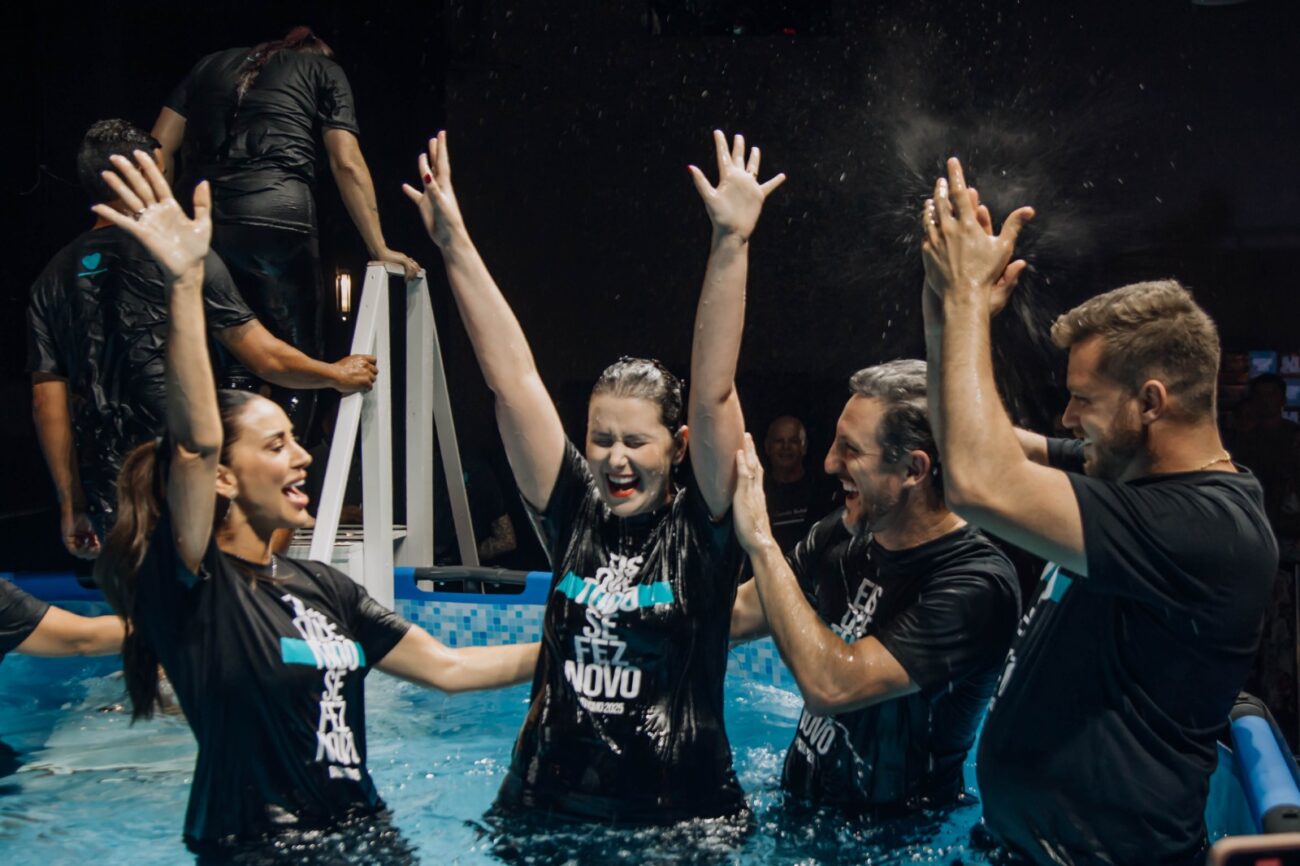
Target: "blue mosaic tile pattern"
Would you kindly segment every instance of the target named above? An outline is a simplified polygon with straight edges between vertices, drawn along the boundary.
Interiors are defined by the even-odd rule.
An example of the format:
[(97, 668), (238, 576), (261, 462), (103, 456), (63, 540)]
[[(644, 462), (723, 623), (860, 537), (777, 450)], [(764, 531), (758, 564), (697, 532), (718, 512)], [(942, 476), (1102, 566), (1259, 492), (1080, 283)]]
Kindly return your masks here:
[(449, 646), (485, 646), (535, 641), (540, 639), (544, 606), (532, 604), (475, 603), (405, 599), (397, 599), (398, 612), (412, 622), (422, 627), (433, 636)]
[[(472, 603), (448, 601), (444, 592), (436, 600), (405, 598), (397, 598), (397, 609), (400, 614), (449, 646), (482, 646), (534, 641), (540, 639), (544, 606), (536, 604)], [(780, 658), (774, 643), (769, 637), (732, 648), (728, 661), (728, 674), (791, 690), (796, 690), (795, 680)]]
[(781, 659), (774, 641), (769, 637), (733, 647), (729, 654), (727, 672), (731, 675), (739, 676), (745, 679), (773, 685), (791, 691), (797, 691), (797, 684), (792, 674)]

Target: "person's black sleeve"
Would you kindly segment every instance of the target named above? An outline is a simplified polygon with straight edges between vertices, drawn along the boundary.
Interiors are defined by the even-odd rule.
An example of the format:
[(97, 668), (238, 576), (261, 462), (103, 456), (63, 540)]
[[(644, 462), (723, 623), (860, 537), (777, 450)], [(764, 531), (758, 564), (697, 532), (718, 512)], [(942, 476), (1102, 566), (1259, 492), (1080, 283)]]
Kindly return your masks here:
[(206, 322), (209, 332), (216, 332), (243, 324), (254, 319), (256, 315), (244, 299), (222, 259), (215, 251), (210, 251), (205, 258), (203, 294)]
[(190, 111), (190, 100), (195, 74), (197, 66), (170, 92), (163, 105), (183, 117), (188, 118)]
[(1019, 613), (1018, 599), (1013, 589), (1016, 579), (1011, 563), (999, 555), (991, 556), (977, 568), (934, 577), (916, 601), (874, 635), (907, 672), (911, 679), (927, 697), (944, 690), (952, 683), (979, 671), (994, 668), (1004, 660), (1013, 639)]
[(1084, 464), (1084, 448), (1083, 441), (1079, 439), (1073, 439), (1046, 437), (1048, 462), (1050, 467), (1073, 473), (1082, 473)]
[(824, 552), (828, 540), (833, 534), (834, 527), (827, 522), (833, 521), (837, 522), (841, 521), (841, 511), (837, 510), (815, 524), (804, 538), (797, 542), (787, 555), (786, 560), (809, 604), (816, 608), (817, 576), (817, 565)]
[(0, 579), (0, 658), (25, 641), (35, 631), (51, 605), (32, 596), (7, 580)]
[(49, 301), (46, 283), (46, 275), (42, 276), (32, 288), (30, 301), (27, 310), (27, 373), (44, 373), (65, 378), (67, 374), (58, 349), (53, 325), (50, 321)]
[(1250, 607), (1246, 594), (1259, 591), (1254, 574), (1275, 574), (1278, 555), (1277, 545), (1260, 506), (1251, 508), (1245, 488), (1254, 482), (1231, 474), (1212, 484), (1167, 480), (1142, 483), (1120, 483), (1071, 474), (1070, 479), (1080, 510), (1087, 565), (1087, 585), (1094, 590), (1120, 595), (1156, 607), (1167, 615), (1189, 610), (1217, 610), (1223, 615)]
[(195, 599), (191, 592), (218, 570), (216, 559), (220, 554), (214, 540), (210, 540), (197, 574), (190, 571), (178, 554), (175, 543), (171, 517), (168, 508), (164, 505), (140, 566), (136, 573), (135, 608), (133, 612), (135, 619), (155, 624), (164, 633), (160, 636), (169, 641), (181, 637), (180, 630), (189, 618), (180, 614), (189, 609)]
[(412, 624), (371, 597), (363, 586), (338, 570), (324, 564), (312, 562), (312, 566), (319, 576), (330, 584), (339, 597), (340, 614), (363, 649), (367, 667), (375, 667), (395, 647), (411, 628)]
[(317, 120), (324, 129), (343, 129), (359, 135), (354, 99), (350, 84), (341, 66), (329, 58), (321, 58), (317, 98)]
[(524, 499), (524, 506), (542, 541), (552, 566), (559, 561), (563, 553), (560, 546), (568, 542), (581, 510), (589, 506), (590, 499), (597, 495), (586, 461), (570, 440), (565, 439), (565, 454), (549, 500), (541, 510), (536, 509)]

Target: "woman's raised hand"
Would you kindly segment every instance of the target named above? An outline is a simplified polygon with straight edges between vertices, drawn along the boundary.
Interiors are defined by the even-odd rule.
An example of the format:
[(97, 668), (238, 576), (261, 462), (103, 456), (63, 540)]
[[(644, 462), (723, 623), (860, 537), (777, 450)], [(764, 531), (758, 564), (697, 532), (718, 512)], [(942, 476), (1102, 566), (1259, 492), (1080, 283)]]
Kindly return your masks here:
[(421, 218), (430, 237), (440, 249), (445, 249), (456, 233), (464, 233), (464, 224), (451, 182), (451, 173), (446, 132), (441, 130), (436, 137), (429, 139), (427, 153), (422, 153), (418, 159), (418, 168), (423, 185), (423, 192), (408, 184), (403, 184), (403, 191), (418, 207)]
[(761, 155), (758, 147), (752, 148), (746, 160), (744, 137), (735, 134), (730, 151), (723, 131), (715, 130), (713, 134), (719, 171), (719, 180), (716, 187), (712, 186), (699, 168), (693, 165), (688, 168), (717, 233), (738, 235), (746, 241), (753, 232), (767, 196), (785, 181), (786, 177), (783, 172), (760, 184), (758, 178)]
[(209, 185), (205, 180), (194, 190), (194, 218), (189, 218), (174, 197), (168, 184), (151, 156), (143, 151), (135, 150), (135, 164), (123, 156), (115, 155), (110, 158), (116, 171), (103, 171), (102, 177), (130, 213), (123, 213), (106, 204), (97, 204), (91, 209), (99, 216), (123, 229), (141, 242), (155, 258), (172, 281), (201, 264), (208, 252), (212, 230), (210, 215), (211, 199)]

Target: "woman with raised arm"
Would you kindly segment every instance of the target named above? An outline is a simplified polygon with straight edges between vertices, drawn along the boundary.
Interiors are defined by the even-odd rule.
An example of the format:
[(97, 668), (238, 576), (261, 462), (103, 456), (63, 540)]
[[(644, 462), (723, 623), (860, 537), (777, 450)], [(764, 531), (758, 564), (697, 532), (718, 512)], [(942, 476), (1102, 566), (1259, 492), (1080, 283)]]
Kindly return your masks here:
[[(692, 392), (684, 419), (681, 383), (656, 361), (623, 358), (600, 374), (589, 402), (584, 456), (566, 437), (556, 410), (539, 376), (522, 330), (469, 238), (453, 192), (445, 132), (418, 158), (423, 191), (406, 186), (445, 262), (449, 283), (495, 402), (501, 433), (520, 491), (546, 542), (554, 571), (533, 695), (498, 802), (499, 809), (531, 808), (583, 819), (643, 823), (746, 813), (723, 723), (723, 691), (730, 611), (741, 560), (728, 515), (735, 481), (734, 453), (742, 444), (744, 423), (733, 381), (740, 343), (749, 240), (766, 197), (785, 177), (758, 183), (759, 152), (755, 147), (746, 164), (744, 140), (738, 135), (730, 151), (722, 132), (714, 132), (720, 177), (715, 189), (694, 166), (692, 172), (714, 230), (692, 350)], [(672, 470), (686, 459), (689, 429), (693, 456), (678, 487)]]
[(372, 667), (446, 692), (498, 687), (526, 681), (534, 669), (538, 645), (451, 650), (371, 599), (360, 585), (327, 565), (275, 556), (271, 546), (275, 531), (309, 526), (306, 495), (300, 490), (309, 460), (281, 407), (249, 392), (216, 391), (207, 353), (201, 296), (202, 266), (211, 233), (209, 187), (201, 183), (194, 194), (194, 220), (187, 219), (151, 158), (137, 150), (136, 163), (113, 156), (115, 171), (103, 173), (135, 218), (99, 204), (94, 211), (136, 237), (157, 259), (170, 283), (166, 365), (167, 437), (134, 450), (126, 459), (119, 482), (120, 517), (97, 564), (97, 578), (127, 623), (123, 660), (134, 718), (149, 717), (158, 705), (158, 666), (161, 662), (200, 745), (185, 824), (185, 840), (199, 852), (228, 850), (265, 836), (328, 827), (384, 809), (367, 769), (362, 680)]

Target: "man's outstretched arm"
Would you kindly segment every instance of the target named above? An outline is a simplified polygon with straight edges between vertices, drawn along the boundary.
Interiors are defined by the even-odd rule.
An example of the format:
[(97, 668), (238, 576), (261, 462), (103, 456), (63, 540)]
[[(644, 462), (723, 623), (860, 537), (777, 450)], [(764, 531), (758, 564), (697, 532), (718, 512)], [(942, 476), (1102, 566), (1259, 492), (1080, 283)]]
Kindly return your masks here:
[(317, 360), (271, 334), (257, 319), (221, 330), (216, 333), (218, 341), (256, 376), (273, 384), (292, 389), (317, 389), (332, 388), (343, 394), (370, 391), (378, 373), (375, 357), (370, 355), (349, 355), (332, 364)]

